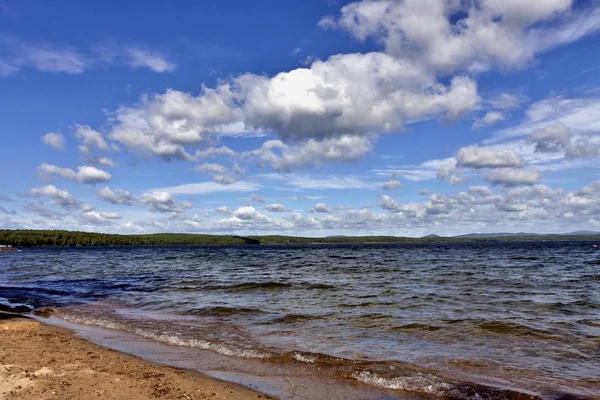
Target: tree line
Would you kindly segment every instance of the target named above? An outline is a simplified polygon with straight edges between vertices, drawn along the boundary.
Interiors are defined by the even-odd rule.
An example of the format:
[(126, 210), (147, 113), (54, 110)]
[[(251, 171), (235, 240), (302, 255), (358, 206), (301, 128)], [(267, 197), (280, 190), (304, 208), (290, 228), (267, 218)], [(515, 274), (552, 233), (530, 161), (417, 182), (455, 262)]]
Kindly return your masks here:
[(58, 230), (0, 230), (0, 244), (5, 244), (17, 247), (75, 246), (142, 246), (165, 245), (227, 245), (250, 244), (260, 244), (255, 239), (226, 235), (213, 235), (166, 233), (157, 234), (125, 235)]
[(167, 233), (130, 235), (110, 234), (60, 230), (14, 230), (0, 229), (0, 243), (17, 247), (75, 246), (137, 246), (200, 245), (252, 245), (307, 244), (351, 244), (384, 243), (468, 242), (497, 241), (556, 241), (560, 240), (577, 241), (600, 241), (600, 235), (535, 235), (482, 238), (464, 237), (441, 237), (433, 235), (421, 238), (386, 236), (334, 236), (315, 238), (277, 235), (255, 236), (246, 237), (230, 235)]

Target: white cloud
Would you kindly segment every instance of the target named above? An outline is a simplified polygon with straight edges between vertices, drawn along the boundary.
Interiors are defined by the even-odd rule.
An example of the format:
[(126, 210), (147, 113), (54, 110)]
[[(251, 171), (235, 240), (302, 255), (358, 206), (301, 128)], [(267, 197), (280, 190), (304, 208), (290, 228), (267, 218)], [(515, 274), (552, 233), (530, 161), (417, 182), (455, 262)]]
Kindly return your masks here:
[(240, 220), (245, 221), (264, 221), (268, 220), (268, 217), (261, 213), (257, 211), (254, 207), (250, 206), (247, 206), (239, 208), (233, 212), (233, 217)]
[(600, 98), (595, 97), (579, 98), (570, 98), (562, 96), (557, 96), (544, 99), (533, 104), (526, 111), (527, 118), (524, 122), (516, 126), (495, 132), (491, 137), (483, 142), (487, 144), (509, 139), (528, 136), (537, 130), (541, 130), (558, 121), (572, 130), (576, 133), (581, 133), (589, 131), (600, 132), (600, 118), (596, 117), (600, 114)]
[(0, 35), (0, 51), (3, 56), (0, 60), (0, 76), (9, 76), (28, 68), (35, 69), (41, 72), (77, 74), (104, 66), (119, 65), (125, 64), (135, 68), (142, 67), (148, 68), (156, 72), (169, 72), (175, 70), (175, 65), (169, 62), (162, 56), (155, 52), (131, 46), (124, 48), (120, 46), (94, 46), (86, 50), (79, 49), (73, 46), (61, 45), (45, 42), (34, 43), (25, 41), (6, 35)]
[(177, 186), (155, 189), (157, 191), (165, 191), (174, 195), (184, 194), (191, 195), (203, 195), (221, 192), (250, 192), (260, 190), (260, 185), (250, 182), (239, 181), (229, 185), (224, 185), (214, 182), (206, 182), (186, 184)]
[(77, 49), (67, 46), (58, 46), (51, 44), (36, 44), (28, 43), (6, 35), (0, 35), (0, 49), (3, 54), (2, 65), (0, 65), (0, 76), (8, 76), (13, 74), (24, 68), (34, 68), (42, 72), (59, 72), (73, 74), (78, 74), (83, 72), (90, 66), (88, 61)]
[(216, 182), (225, 185), (229, 185), (239, 180), (244, 171), (241, 168), (237, 163), (233, 164), (232, 168), (228, 168), (222, 165), (213, 163), (205, 163), (194, 168), (194, 171), (202, 172), (210, 174), (212, 179)]
[(519, 167), (525, 165), (525, 161), (515, 150), (500, 150), (490, 147), (467, 146), (459, 150), (456, 155), (457, 167), (466, 167), (479, 169), (482, 168), (498, 168)]
[(573, 139), (571, 143), (567, 146), (565, 156), (567, 159), (584, 158), (591, 158), (596, 157), (600, 155), (600, 143), (592, 143), (588, 138), (582, 137), (578, 137)]
[(65, 139), (64, 135), (55, 133), (53, 131), (42, 136), (42, 140), (43, 142), (51, 147), (56, 150), (63, 150), (64, 148), (65, 143)]
[(218, 214), (225, 215), (231, 215), (232, 212), (230, 210), (227, 206), (219, 206), (221, 207), (217, 207), (215, 210)]
[(134, 68), (147, 68), (155, 72), (173, 72), (177, 68), (175, 64), (168, 61), (163, 55), (149, 50), (134, 47), (130, 47), (126, 50), (127, 58), (128, 58), (127, 63)]
[(277, 187), (282, 187), (285, 191), (289, 188), (296, 190), (311, 190), (334, 189), (338, 190), (359, 189), (376, 189), (380, 186), (374, 182), (369, 182), (364, 180), (359, 177), (351, 176), (328, 176), (324, 175), (314, 176), (303, 174), (287, 174), (272, 173), (260, 175), (257, 177), (277, 182)]
[(480, 71), (495, 67), (506, 68), (522, 67), (533, 60), (536, 54), (555, 46), (573, 41), (598, 30), (600, 21), (594, 8), (592, 13), (575, 11), (571, 13), (572, 0), (543, 0), (534, 2), (479, 0), (468, 3), (444, 0), (414, 0), (396, 1), (390, 0), (374, 1), (364, 0), (343, 6), (339, 19), (325, 18), (320, 25), (327, 27), (337, 26), (348, 31), (360, 40), (372, 37), (383, 42), (387, 53), (401, 59), (410, 59), (433, 71), (443, 74), (450, 74), (461, 70)]
[(99, 212), (95, 210), (86, 211), (81, 213), (80, 219), (84, 224), (99, 225), (107, 225), (111, 224), (113, 220), (118, 220), (122, 217), (115, 213), (111, 212)]
[(89, 153), (92, 149), (96, 148), (100, 150), (107, 151), (110, 149), (102, 134), (94, 130), (87, 126), (76, 124), (75, 127), (75, 132), (76, 136), (81, 142), (79, 148), (82, 153)]
[(533, 185), (539, 182), (540, 178), (539, 172), (525, 169), (503, 168), (496, 169), (487, 174), (487, 181), (494, 185), (501, 185), (509, 187), (523, 185)]
[(328, 213), (331, 211), (326, 203), (317, 203), (312, 209), (313, 212), (322, 213)]
[(321, 166), (323, 162), (329, 161), (346, 162), (351, 162), (359, 160), (363, 155), (370, 151), (372, 146), (371, 138), (345, 135), (344, 136), (320, 140), (312, 139), (303, 142), (287, 145), (279, 140), (271, 140), (264, 142), (260, 148), (245, 154), (248, 157), (256, 157), (261, 165), (268, 164), (275, 170), (287, 172), (309, 166)]
[(497, 123), (505, 119), (505, 115), (501, 112), (495, 111), (488, 111), (482, 118), (478, 119), (473, 123), (472, 128), (475, 129), (480, 129), (488, 127)]
[(391, 190), (398, 189), (402, 188), (402, 183), (396, 180), (389, 180), (382, 185), (382, 189), (385, 190)]
[(111, 176), (108, 172), (89, 166), (79, 166), (77, 172), (69, 168), (61, 168), (54, 165), (42, 164), (37, 168), (43, 180), (50, 180), (56, 177), (60, 177), (77, 182), (85, 184), (94, 184), (111, 181)]
[(35, 197), (45, 196), (51, 198), (57, 206), (67, 209), (72, 209), (79, 208), (81, 204), (71, 193), (65, 190), (59, 189), (53, 185), (47, 185), (39, 188), (31, 188), (30, 194)]
[(512, 93), (504, 92), (495, 95), (485, 101), (492, 108), (498, 110), (510, 110), (518, 107), (526, 101), (526, 99), (523, 95)]
[(528, 141), (535, 144), (535, 151), (544, 153), (547, 152), (554, 152), (564, 150), (568, 147), (572, 136), (573, 136), (572, 131), (562, 123), (557, 121), (542, 129), (535, 130), (529, 137)]
[(188, 202), (178, 202), (173, 198), (169, 192), (163, 191), (153, 191), (148, 193), (144, 193), (141, 199), (148, 207), (150, 211), (164, 213), (181, 213), (191, 208), (191, 204)]
[(94, 166), (110, 167), (114, 167), (117, 165), (114, 161), (109, 158), (105, 156), (103, 157), (92, 157), (88, 159), (88, 163)]
[(265, 205), (265, 210), (269, 211), (270, 212), (285, 212), (292, 211), (280, 203), (275, 203), (271, 204)]
[(226, 146), (219, 147), (211, 147), (205, 150), (201, 151), (197, 151), (195, 154), (195, 158), (199, 160), (211, 158), (221, 156), (226, 156), (232, 158), (236, 157), (237, 153), (233, 150)]
[(112, 189), (107, 186), (97, 192), (98, 196), (104, 200), (113, 204), (122, 204), (130, 206), (133, 205), (134, 199), (132, 195), (129, 191), (120, 189)]
[[(163, 95), (144, 96), (136, 106), (119, 108), (110, 119), (111, 129), (109, 137), (127, 147), (168, 159), (195, 160), (185, 146), (209, 145), (218, 136), (232, 132), (232, 126), (241, 126), (244, 130), (273, 133), (293, 149), (303, 149), (304, 158), (290, 162), (284, 157), (279, 168), (298, 165), (306, 165), (308, 156), (316, 152), (325, 161), (355, 159), (370, 149), (369, 138), (375, 133), (395, 131), (401, 128), (404, 123), (443, 116), (449, 119), (454, 119), (476, 107), (479, 102), (476, 83), (467, 77), (459, 76), (453, 78), (447, 86), (439, 83), (434, 76), (423, 72), (418, 66), (380, 53), (337, 55), (312, 64), (310, 68), (301, 68), (270, 77), (247, 74), (222, 82), (213, 89), (205, 87), (198, 96), (169, 89)], [(356, 150), (345, 157), (339, 147), (349, 143), (356, 146), (360, 140), (360, 152)], [(273, 142), (281, 150), (281, 142)]]
[(250, 200), (251, 201), (257, 203), (264, 203), (265, 201), (266, 200), (262, 197), (256, 194), (251, 194), (249, 198)]

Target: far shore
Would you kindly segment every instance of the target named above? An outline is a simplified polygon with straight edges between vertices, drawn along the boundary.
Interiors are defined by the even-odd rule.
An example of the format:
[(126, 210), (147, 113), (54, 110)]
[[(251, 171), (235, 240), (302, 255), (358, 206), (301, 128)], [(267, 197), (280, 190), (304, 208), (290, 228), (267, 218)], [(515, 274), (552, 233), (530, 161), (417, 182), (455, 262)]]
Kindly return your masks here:
[(184, 370), (154, 363), (96, 345), (78, 337), (68, 330), (47, 325), (17, 314), (0, 312), (0, 399), (88, 399), (92, 398), (134, 400), (159, 399), (273, 399), (271, 397), (235, 384), (218, 380), (194, 371)]

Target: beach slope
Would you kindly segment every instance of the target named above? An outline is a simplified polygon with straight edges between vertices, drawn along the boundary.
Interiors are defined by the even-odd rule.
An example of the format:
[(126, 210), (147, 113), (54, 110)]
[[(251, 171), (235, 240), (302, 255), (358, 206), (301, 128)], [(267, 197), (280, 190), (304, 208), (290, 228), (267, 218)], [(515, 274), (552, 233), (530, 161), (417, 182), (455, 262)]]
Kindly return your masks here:
[(149, 362), (137, 357), (121, 353), (95, 345), (75, 336), (68, 330), (45, 325), (34, 320), (0, 312), (0, 399), (128, 399), (132, 400), (153, 399), (266, 399), (270, 397), (234, 384), (217, 380), (192, 371), (182, 370)]

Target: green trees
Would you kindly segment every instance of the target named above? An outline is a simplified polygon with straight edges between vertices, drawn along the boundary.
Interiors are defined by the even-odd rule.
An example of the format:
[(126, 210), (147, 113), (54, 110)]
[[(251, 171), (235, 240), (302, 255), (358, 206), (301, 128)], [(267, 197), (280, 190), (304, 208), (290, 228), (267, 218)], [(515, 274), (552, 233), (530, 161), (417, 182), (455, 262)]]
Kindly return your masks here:
[(70, 231), (48, 230), (0, 230), (0, 244), (10, 244), (17, 247), (73, 246), (108, 246), (173, 245), (223, 245), (246, 244), (259, 244), (256, 240), (247, 238), (223, 235), (175, 234), (168, 233), (162, 234), (134, 235), (121, 235)]

